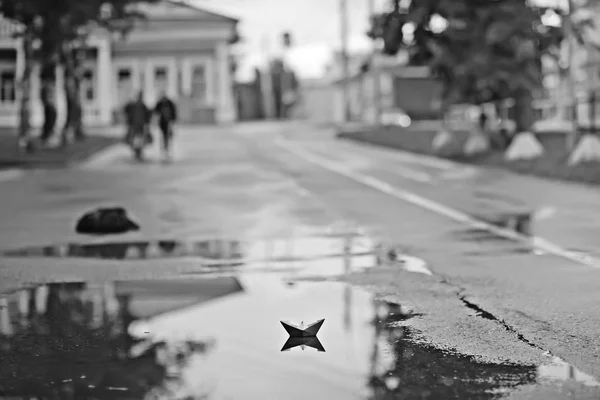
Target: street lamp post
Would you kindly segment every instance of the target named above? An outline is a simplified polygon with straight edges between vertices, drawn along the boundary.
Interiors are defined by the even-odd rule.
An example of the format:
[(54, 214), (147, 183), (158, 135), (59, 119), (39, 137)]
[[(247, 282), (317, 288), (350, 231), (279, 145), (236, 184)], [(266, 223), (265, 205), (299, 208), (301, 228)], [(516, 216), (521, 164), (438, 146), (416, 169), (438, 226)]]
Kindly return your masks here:
[(594, 134), (596, 133), (596, 101), (597, 101), (595, 88), (593, 88), (589, 94), (589, 133)]
[(347, 0), (340, 0), (340, 22), (341, 30), (340, 28), (341, 40), (341, 52), (343, 75), (342, 85), (343, 89), (344, 122), (350, 122), (350, 112), (349, 99), (350, 95), (349, 90), (349, 67), (348, 44), (348, 23)]
[(572, 19), (574, 12), (574, 4), (573, 0), (568, 0), (568, 8), (567, 17), (564, 21), (568, 46), (568, 64), (567, 83), (569, 92), (568, 96), (570, 100), (571, 110), (569, 117), (571, 118), (572, 126), (573, 131), (568, 133), (566, 146), (568, 151), (572, 151), (575, 145), (576, 137), (578, 129), (578, 120), (577, 99), (576, 95), (574, 63), (575, 55), (575, 38)]
[[(378, 124), (380, 119), (381, 111), (381, 92), (379, 68), (376, 62), (376, 56), (379, 50), (376, 40), (373, 40), (373, 47), (371, 57), (370, 69), (370, 73), (372, 77), (373, 91), (374, 119), (374, 121)], [(375, 0), (368, 0), (368, 6), (369, 18), (372, 24), (374, 20), (375, 12)]]

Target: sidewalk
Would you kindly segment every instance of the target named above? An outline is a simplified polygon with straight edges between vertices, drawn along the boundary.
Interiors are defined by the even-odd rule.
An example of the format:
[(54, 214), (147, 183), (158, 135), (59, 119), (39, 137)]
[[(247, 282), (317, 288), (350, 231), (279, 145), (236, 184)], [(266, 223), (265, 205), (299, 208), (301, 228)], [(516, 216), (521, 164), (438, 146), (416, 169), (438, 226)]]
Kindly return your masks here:
[(454, 132), (452, 142), (438, 152), (434, 150), (432, 144), (438, 130), (414, 128), (404, 129), (399, 127), (358, 129), (354, 127), (348, 130), (344, 128), (338, 130), (338, 137), (416, 153), (439, 157), (467, 164), (500, 168), (518, 173), (559, 180), (600, 185), (600, 163), (584, 163), (572, 166), (568, 166), (568, 159), (570, 155), (565, 146), (565, 136), (563, 132), (553, 132), (547, 131), (535, 133), (537, 137), (546, 152), (538, 159), (517, 161), (506, 161), (502, 150), (493, 150), (486, 154), (469, 157), (464, 155), (463, 149), (468, 137), (468, 132)]
[(71, 143), (65, 148), (52, 148), (42, 147), (36, 139), (36, 150), (30, 154), (22, 152), (18, 149), (16, 134), (12, 130), (0, 129), (0, 171), (20, 169), (56, 168), (65, 167), (85, 160), (94, 154), (103, 150), (115, 144), (119, 141), (119, 137), (113, 134), (113, 128), (107, 128), (110, 132), (104, 132), (104, 129), (96, 128), (90, 128), (87, 132), (88, 135), (84, 141)]

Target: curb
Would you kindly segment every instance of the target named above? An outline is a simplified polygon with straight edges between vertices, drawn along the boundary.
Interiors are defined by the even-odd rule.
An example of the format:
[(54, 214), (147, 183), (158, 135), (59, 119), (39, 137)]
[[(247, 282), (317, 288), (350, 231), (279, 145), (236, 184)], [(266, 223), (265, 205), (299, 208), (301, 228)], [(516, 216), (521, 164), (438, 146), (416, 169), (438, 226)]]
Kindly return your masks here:
[[(81, 161), (72, 162), (67, 164), (67, 167), (74, 168), (90, 169), (103, 167), (124, 156), (127, 156), (128, 152), (126, 148), (124, 150), (121, 143), (116, 143), (109, 146), (87, 158)], [(37, 169), (17, 168), (0, 169), (0, 183), (5, 182), (9, 182), (18, 180), (24, 177), (27, 171), (34, 171)]]

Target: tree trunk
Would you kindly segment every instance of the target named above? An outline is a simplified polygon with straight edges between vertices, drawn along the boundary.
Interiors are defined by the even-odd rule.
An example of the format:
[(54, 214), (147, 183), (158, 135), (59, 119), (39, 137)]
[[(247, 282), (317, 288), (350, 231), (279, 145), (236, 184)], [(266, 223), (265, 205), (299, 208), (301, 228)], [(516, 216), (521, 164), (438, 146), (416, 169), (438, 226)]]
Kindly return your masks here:
[(42, 84), (40, 90), (40, 98), (43, 106), (44, 120), (42, 130), (40, 137), (41, 141), (45, 144), (52, 137), (56, 125), (57, 115), (57, 110), (55, 102), (55, 64), (47, 62), (43, 64), (41, 75)]
[(74, 99), (75, 84), (73, 74), (68, 61), (65, 64), (65, 68), (64, 85), (66, 109), (66, 116), (65, 120), (64, 125), (61, 132), (61, 144), (64, 146), (68, 144), (70, 138), (75, 135), (73, 133), (74, 119), (73, 114), (74, 102), (73, 97)]
[(25, 36), (23, 40), (24, 61), (23, 72), (20, 81), (20, 106), (19, 114), (20, 118), (19, 123), (18, 136), (19, 148), (28, 151), (28, 152), (32, 150), (30, 135), (30, 115), (31, 81), (33, 66), (33, 44), (31, 39), (29, 36)]
[(495, 130), (494, 134), (497, 140), (497, 144), (501, 150), (506, 150), (510, 144), (511, 140), (511, 136), (508, 130), (507, 125), (508, 116), (507, 118), (507, 110), (505, 104), (505, 99), (501, 100), (496, 100), (494, 103), (496, 114), (496, 124), (494, 124)]
[(535, 121), (535, 117), (533, 105), (533, 97), (531, 91), (526, 89), (520, 89), (515, 94), (515, 114), (516, 134), (523, 132), (529, 132), (531, 129)]
[(66, 145), (71, 137), (76, 140), (83, 139), (82, 119), (80, 95), (80, 79), (78, 79), (77, 63), (76, 56), (68, 50), (63, 53), (63, 62), (65, 69), (65, 78), (64, 82), (65, 88), (66, 106), (67, 116), (61, 134), (61, 141), (63, 145)]
[(78, 141), (85, 139), (85, 136), (83, 120), (83, 110), (80, 87), (83, 75), (83, 60), (85, 53), (81, 51), (76, 51), (73, 58), (73, 67), (72, 71), (73, 75), (72, 77), (73, 81), (72, 112), (72, 123), (74, 139)]

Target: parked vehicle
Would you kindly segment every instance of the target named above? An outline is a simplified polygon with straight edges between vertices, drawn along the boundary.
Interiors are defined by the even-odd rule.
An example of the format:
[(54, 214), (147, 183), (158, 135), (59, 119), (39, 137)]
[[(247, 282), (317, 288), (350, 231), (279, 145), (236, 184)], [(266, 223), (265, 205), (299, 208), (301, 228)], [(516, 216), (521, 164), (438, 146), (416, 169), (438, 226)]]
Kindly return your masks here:
[(380, 123), (385, 126), (399, 126), (405, 128), (409, 127), (412, 121), (409, 115), (405, 112), (398, 108), (386, 110), (381, 113), (380, 118)]

